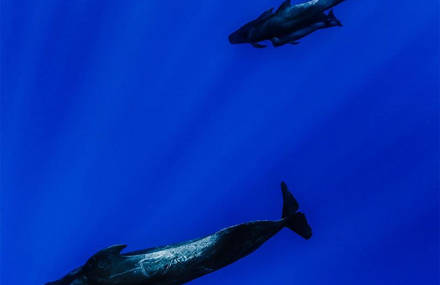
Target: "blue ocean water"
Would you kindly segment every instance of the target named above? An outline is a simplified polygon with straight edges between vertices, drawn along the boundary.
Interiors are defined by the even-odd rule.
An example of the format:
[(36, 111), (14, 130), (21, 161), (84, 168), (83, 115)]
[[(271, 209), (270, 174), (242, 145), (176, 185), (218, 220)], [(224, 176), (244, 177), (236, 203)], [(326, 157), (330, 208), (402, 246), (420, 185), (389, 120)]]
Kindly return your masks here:
[(317, 32), (302, 40), (300, 45), (277, 48), (255, 49), (248, 45), (231, 46), (226, 39), (230, 32), (268, 8), (278, 6), (280, 1), (267, 0), (249, 1), (36, 1), (6, 0), (2, 3), (1, 30), (2, 107), (1, 244), (1, 284), (39, 284), (59, 278), (82, 263), (95, 252), (111, 244), (124, 243), (132, 250), (182, 241), (202, 236), (231, 225), (257, 219), (278, 219), (281, 214), (280, 182), (284, 180), (298, 199), (313, 229), (314, 235), (308, 242), (287, 230), (282, 231), (253, 254), (221, 270), (191, 282), (200, 284), (439, 284), (439, 99), (438, 1), (424, 1), (422, 5), (413, 1), (347, 1), (335, 8), (335, 13), (345, 26)]

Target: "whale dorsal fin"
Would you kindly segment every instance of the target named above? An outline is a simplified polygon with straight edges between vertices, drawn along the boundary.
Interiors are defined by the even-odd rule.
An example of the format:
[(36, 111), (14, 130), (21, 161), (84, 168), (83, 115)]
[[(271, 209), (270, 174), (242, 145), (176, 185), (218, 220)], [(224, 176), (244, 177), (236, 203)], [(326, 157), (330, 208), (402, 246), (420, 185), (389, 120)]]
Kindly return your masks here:
[(96, 266), (100, 266), (99, 264), (104, 261), (110, 259), (117, 258), (120, 256), (120, 252), (127, 246), (125, 245), (113, 245), (99, 251), (88, 259), (88, 260), (84, 266), (88, 268), (93, 268)]
[(280, 12), (291, 6), (291, 0), (285, 0), (280, 6), (277, 10), (276, 13)]
[(120, 245), (113, 245), (106, 248), (100, 251), (101, 254), (112, 255), (119, 255), (122, 250), (128, 246), (126, 245), (122, 245), (122, 244)]

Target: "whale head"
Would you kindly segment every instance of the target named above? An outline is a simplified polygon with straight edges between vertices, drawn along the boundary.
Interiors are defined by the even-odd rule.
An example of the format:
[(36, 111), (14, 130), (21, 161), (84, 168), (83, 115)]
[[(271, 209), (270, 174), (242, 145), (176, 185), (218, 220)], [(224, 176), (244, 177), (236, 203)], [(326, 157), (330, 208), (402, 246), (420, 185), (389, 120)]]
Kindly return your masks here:
[(253, 29), (253, 26), (251, 25), (244, 25), (244, 26), (240, 28), (236, 31), (230, 34), (228, 39), (231, 44), (238, 44), (247, 43), (251, 42), (251, 37)]
[(100, 280), (102, 277), (101, 275), (107, 276), (105, 275), (112, 269), (112, 265), (114, 260), (120, 258), (120, 253), (127, 245), (113, 245), (98, 252), (88, 259), (86, 263), (82, 266), (70, 272), (66, 276), (59, 280), (47, 283), (45, 285), (84, 285), (97, 284), (96, 280)]
[(58, 280), (51, 282), (46, 283), (45, 285), (88, 285), (89, 283), (86, 276), (83, 273), (83, 268), (81, 267), (72, 271), (62, 278)]

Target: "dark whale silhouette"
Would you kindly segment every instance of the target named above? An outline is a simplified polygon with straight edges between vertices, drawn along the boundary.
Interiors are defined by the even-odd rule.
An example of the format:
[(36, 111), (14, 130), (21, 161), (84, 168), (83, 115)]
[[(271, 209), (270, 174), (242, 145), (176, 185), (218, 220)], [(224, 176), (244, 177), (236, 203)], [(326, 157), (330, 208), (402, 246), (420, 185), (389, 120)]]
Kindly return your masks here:
[(258, 48), (262, 48), (267, 46), (258, 43), (269, 39), (275, 47), (288, 43), (297, 44), (297, 40), (304, 37), (317, 30), (337, 26), (342, 26), (341, 22), (335, 17), (332, 11), (325, 15), (325, 11), (345, 0), (312, 0), (301, 4), (291, 5), (291, 0), (285, 0), (282, 4), (274, 13), (272, 8), (266, 11), (256, 19), (246, 24), (230, 35), (229, 38), (230, 43), (235, 44), (249, 43)]
[(312, 234), (311, 229), (307, 222), (304, 214), (298, 211), (299, 206), (297, 201), (288, 190), (284, 181), (281, 185), (283, 200), (282, 219), (273, 221), (266, 220), (250, 222), (229, 227), (213, 234), (199, 239), (188, 241), (183, 243), (126, 253), (120, 253), (127, 245), (114, 245), (100, 251), (94, 255), (82, 266), (74, 270), (58, 281), (50, 282), (46, 285), (123, 285), (145, 285), (158, 284), (171, 285), (184, 283), (219, 269), (236, 261), (246, 256), (254, 251), (275, 234), (285, 227), (290, 229), (306, 239), (310, 238)]

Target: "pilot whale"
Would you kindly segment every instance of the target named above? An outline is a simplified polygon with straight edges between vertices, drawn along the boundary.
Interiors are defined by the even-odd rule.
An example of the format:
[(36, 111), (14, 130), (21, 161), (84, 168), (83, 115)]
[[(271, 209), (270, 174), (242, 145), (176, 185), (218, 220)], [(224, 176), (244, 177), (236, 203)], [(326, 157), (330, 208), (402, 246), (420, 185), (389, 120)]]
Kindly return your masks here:
[(290, 229), (306, 239), (311, 237), (312, 231), (303, 213), (298, 210), (300, 206), (283, 181), (281, 185), (283, 200), (282, 218), (278, 220), (266, 220), (249, 222), (229, 227), (202, 238), (172, 245), (125, 253), (120, 253), (127, 245), (114, 245), (100, 251), (90, 257), (84, 265), (74, 270), (58, 281), (46, 283), (46, 285), (148, 285), (154, 284), (169, 285), (182, 284), (226, 266), (248, 255), (257, 249), (266, 241), (285, 227)]
[(285, 0), (278, 9), (274, 13), (272, 8), (264, 12), (256, 19), (244, 25), (236, 31), (229, 35), (229, 39), (230, 43), (235, 44), (249, 43), (258, 48), (267, 47), (259, 42), (269, 40), (276, 47), (288, 43), (297, 44), (297, 40), (319, 29), (338, 26), (342, 26), (340, 22), (334, 15), (333, 11), (326, 15), (325, 12), (345, 0), (314, 0), (294, 5), (292, 5), (290, 0)]

